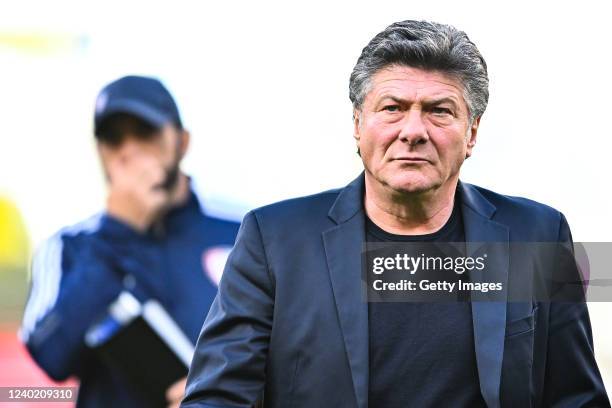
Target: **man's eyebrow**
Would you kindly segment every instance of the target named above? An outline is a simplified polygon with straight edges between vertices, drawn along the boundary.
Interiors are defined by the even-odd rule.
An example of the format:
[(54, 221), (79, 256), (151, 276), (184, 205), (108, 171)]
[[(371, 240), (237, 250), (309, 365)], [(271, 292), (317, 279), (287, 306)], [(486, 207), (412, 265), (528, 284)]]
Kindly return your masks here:
[(380, 101), (379, 103), (384, 101), (385, 100), (389, 99), (399, 104), (404, 105), (408, 105), (414, 103), (414, 101), (409, 100), (398, 97), (391, 95), (382, 95), (379, 100)]
[[(431, 106), (438, 105), (444, 103), (451, 103), (454, 107), (458, 106), (458, 102), (455, 97), (446, 96), (444, 97), (434, 98), (430, 99), (426, 99), (421, 102), (424, 106)], [(404, 105), (410, 105), (416, 102), (412, 100), (403, 99), (403, 98), (391, 95), (381, 95), (379, 104), (385, 100), (389, 99), (399, 104)]]
[(423, 105), (428, 106), (433, 106), (438, 105), (444, 103), (451, 103), (454, 107), (458, 106), (458, 102), (456, 98), (450, 97), (441, 97), (439, 98), (427, 99), (422, 102)]

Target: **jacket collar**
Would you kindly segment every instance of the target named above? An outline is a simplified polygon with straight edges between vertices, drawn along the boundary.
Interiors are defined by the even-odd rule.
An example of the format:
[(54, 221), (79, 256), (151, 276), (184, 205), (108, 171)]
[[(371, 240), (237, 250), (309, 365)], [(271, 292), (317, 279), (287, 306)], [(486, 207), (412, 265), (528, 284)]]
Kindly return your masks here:
[(365, 189), (365, 173), (363, 172), (343, 189), (340, 192), (334, 203), (327, 214), (332, 220), (338, 224), (342, 224), (352, 218), (354, 215), (363, 210), (363, 204)]
[[(350, 219), (359, 212), (364, 210), (363, 204), (365, 191), (365, 173), (363, 172), (344, 188), (340, 192), (334, 203), (327, 214), (332, 220), (338, 224), (342, 224)], [(457, 188), (462, 200), (462, 205), (471, 209), (478, 214), (487, 219), (491, 219), (496, 211), (496, 207), (481, 194), (473, 185), (459, 181)]]

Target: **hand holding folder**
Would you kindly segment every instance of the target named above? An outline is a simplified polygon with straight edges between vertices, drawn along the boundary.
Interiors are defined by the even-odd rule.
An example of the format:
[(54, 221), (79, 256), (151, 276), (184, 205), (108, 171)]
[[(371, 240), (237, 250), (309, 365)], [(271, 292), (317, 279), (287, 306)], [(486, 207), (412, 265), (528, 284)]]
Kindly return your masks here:
[(194, 346), (163, 307), (156, 300), (149, 300), (142, 304), (129, 292), (122, 292), (110, 306), (108, 315), (90, 328), (86, 334), (85, 343), (100, 355), (101, 359), (124, 377), (125, 381), (153, 407), (167, 407), (169, 396), (176, 400), (177, 389), (181, 386), (169, 388), (186, 377), (194, 350)]

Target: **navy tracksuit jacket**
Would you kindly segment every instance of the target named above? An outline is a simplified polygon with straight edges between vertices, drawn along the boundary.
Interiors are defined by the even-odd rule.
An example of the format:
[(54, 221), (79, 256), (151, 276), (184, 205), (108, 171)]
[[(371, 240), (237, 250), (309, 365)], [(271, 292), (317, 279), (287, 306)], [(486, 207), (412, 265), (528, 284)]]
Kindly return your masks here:
[(230, 248), (233, 244), (239, 226), (236, 222), (206, 215), (193, 186), (188, 202), (170, 211), (164, 218), (161, 232), (140, 234), (123, 223), (105, 214), (100, 214), (74, 226), (63, 229), (43, 244), (34, 258), (32, 267), (33, 281), (21, 331), (21, 336), (33, 358), (52, 379), (62, 380), (75, 375), (80, 381), (77, 407), (134, 407), (147, 406), (128, 387), (118, 374), (104, 365), (84, 343), (84, 334), (94, 321), (106, 313), (108, 305), (126, 288), (141, 301), (152, 298), (157, 299), (175, 320), (189, 338), (195, 344), (203, 322), (217, 291), (216, 282)]

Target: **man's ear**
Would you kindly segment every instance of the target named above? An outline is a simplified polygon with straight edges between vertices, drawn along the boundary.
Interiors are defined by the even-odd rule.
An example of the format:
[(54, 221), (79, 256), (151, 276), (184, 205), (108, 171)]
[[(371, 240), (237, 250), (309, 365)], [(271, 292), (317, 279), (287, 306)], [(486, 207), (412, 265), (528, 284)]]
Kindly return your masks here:
[(466, 154), (466, 159), (472, 155), (473, 148), (476, 144), (477, 136), (478, 129), (481, 117), (476, 117), (473, 121), (468, 131), (467, 139)]
[(362, 123), (361, 122), (361, 112), (354, 108), (353, 112), (354, 132), (353, 136), (355, 140), (357, 148), (357, 153), (360, 154), (360, 132)]
[(111, 183), (110, 175), (108, 169), (107, 161), (109, 160), (108, 156), (108, 152), (105, 147), (104, 143), (103, 143), (96, 139), (96, 149), (99, 159), (99, 163), (105, 179), (107, 183)]
[(185, 156), (189, 148), (190, 142), (190, 132), (186, 130), (182, 130), (180, 133), (180, 137), (181, 141), (180, 146), (180, 151), (179, 151), (181, 160), (184, 156)]
[(110, 152), (108, 146), (107, 146), (102, 142), (98, 140), (96, 140), (96, 148), (100, 161), (103, 166), (106, 166), (106, 162), (109, 160)]

